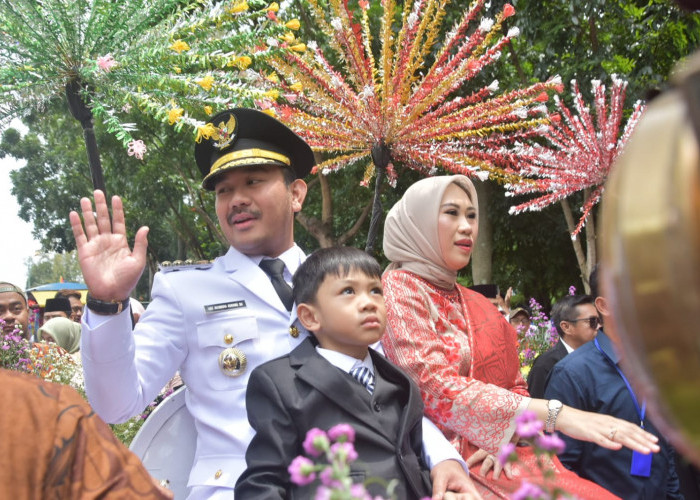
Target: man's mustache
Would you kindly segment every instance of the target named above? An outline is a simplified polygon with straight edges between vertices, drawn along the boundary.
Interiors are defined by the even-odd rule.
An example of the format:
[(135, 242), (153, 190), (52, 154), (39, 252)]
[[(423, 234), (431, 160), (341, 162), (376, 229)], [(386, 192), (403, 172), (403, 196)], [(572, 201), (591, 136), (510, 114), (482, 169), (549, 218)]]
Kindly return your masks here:
[(244, 209), (233, 209), (227, 216), (227, 223), (230, 225), (234, 224), (234, 218), (242, 214), (247, 214), (256, 219), (260, 218), (261, 212), (256, 210)]

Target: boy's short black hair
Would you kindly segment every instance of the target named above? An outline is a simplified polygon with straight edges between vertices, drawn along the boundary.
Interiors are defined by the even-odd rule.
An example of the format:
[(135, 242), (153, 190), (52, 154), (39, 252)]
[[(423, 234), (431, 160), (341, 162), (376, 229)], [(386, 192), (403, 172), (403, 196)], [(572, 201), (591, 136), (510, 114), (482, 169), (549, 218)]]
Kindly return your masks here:
[(368, 276), (380, 278), (382, 273), (380, 265), (374, 258), (362, 250), (352, 247), (332, 247), (317, 250), (310, 255), (293, 276), (293, 296), (296, 304), (307, 303), (315, 303), (320, 285), (328, 275), (345, 276), (355, 269)]

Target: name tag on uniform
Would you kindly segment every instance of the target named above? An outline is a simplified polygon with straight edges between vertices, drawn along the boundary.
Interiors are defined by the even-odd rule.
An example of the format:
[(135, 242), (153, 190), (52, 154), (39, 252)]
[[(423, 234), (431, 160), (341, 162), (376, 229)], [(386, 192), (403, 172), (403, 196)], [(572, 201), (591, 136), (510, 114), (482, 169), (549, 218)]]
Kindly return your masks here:
[(650, 476), (652, 461), (652, 453), (646, 454), (647, 455), (634, 451), (633, 451), (631, 467), (630, 474), (634, 476), (644, 477), (648, 477)]
[(218, 312), (246, 307), (246, 302), (243, 300), (239, 300), (237, 301), (207, 305), (204, 306), (205, 312), (207, 314), (217, 313)]

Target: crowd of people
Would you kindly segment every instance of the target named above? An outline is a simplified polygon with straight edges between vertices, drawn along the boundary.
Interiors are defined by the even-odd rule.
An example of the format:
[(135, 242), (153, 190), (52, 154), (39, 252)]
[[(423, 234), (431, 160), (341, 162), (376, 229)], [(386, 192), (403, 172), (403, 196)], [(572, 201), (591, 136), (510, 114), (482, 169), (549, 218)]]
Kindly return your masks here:
[[(552, 319), (560, 338), (556, 346), (536, 360), (526, 383), (518, 359), (516, 329), (529, 327), (530, 315), (526, 308), (495, 305), (489, 298), (456, 282), (457, 273), (469, 263), (479, 230), (479, 204), (472, 181), (461, 175), (428, 177), (412, 185), (386, 216), (383, 253), (392, 264), (384, 271), (370, 255), (353, 248), (322, 249), (307, 256), (294, 242), (294, 217), (302, 208), (308, 190), (304, 179), (316, 161), (308, 145), (278, 120), (252, 109), (236, 108), (210, 118), (215, 133), (195, 145), (195, 158), (203, 176), (203, 188), (214, 192), (218, 222), (230, 245), (227, 253), (211, 262), (167, 267), (155, 276), (149, 307), (143, 311), (129, 298), (145, 266), (148, 228), (139, 228), (132, 249), (127, 241), (122, 200), (115, 195), (109, 204), (101, 191), (80, 201), (81, 211), (69, 214), (88, 295), (84, 306), (79, 294), (61, 292), (47, 301), (38, 341), (54, 342), (82, 363), (89, 406), (34, 381), (48, 401), (23, 399), (28, 414), (50, 406), (40, 419), (58, 421), (64, 401), (76, 403), (78, 413), (67, 432), (81, 432), (92, 444), (84, 451), (36, 453), (31, 475), (21, 460), (8, 467), (22, 478), (0, 488), (27, 488), (40, 477), (58, 478), (55, 461), (72, 470), (95, 463), (95, 474), (70, 475), (61, 487), (119, 494), (127, 487), (150, 499), (168, 497), (131, 454), (113, 441), (101, 420), (120, 423), (141, 412), (178, 373), (187, 388), (187, 407), (194, 420), (198, 443), (188, 484), (191, 499), (234, 498), (311, 498), (311, 485), (294, 482), (287, 466), (306, 449), (306, 432), (350, 423), (359, 459), (349, 464), (354, 479), (397, 479), (396, 498), (503, 498), (515, 493), (525, 481), (543, 487), (552, 474), (554, 485), (579, 498), (682, 498), (671, 449), (649, 419), (618, 365), (615, 336), (603, 330), (607, 312), (603, 296), (567, 296), (554, 305)], [(528, 410), (544, 423), (544, 431), (564, 436), (566, 450), (548, 463), (546, 478), (531, 447), (523, 445), (515, 423)], [(27, 296), (17, 286), (0, 282), (0, 318), (27, 331)], [(511, 442), (519, 460), (505, 465), (496, 455)], [(2, 371), (10, 386), (31, 383)], [(371, 495), (382, 494), (376, 485), (369, 487)], [(2, 447), (9, 428), (2, 426)]]

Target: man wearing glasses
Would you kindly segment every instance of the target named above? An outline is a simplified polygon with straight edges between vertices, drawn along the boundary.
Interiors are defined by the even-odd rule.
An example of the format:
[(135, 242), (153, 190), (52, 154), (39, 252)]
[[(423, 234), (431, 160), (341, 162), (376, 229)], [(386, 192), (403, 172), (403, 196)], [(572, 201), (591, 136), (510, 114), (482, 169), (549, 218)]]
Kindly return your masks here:
[(552, 310), (552, 321), (559, 335), (559, 340), (555, 346), (535, 359), (527, 378), (529, 394), (535, 398), (543, 398), (552, 370), (556, 364), (568, 354), (584, 344), (592, 340), (596, 335), (599, 323), (598, 311), (595, 306), (594, 297), (587, 295), (570, 295), (564, 297), (555, 304)]

